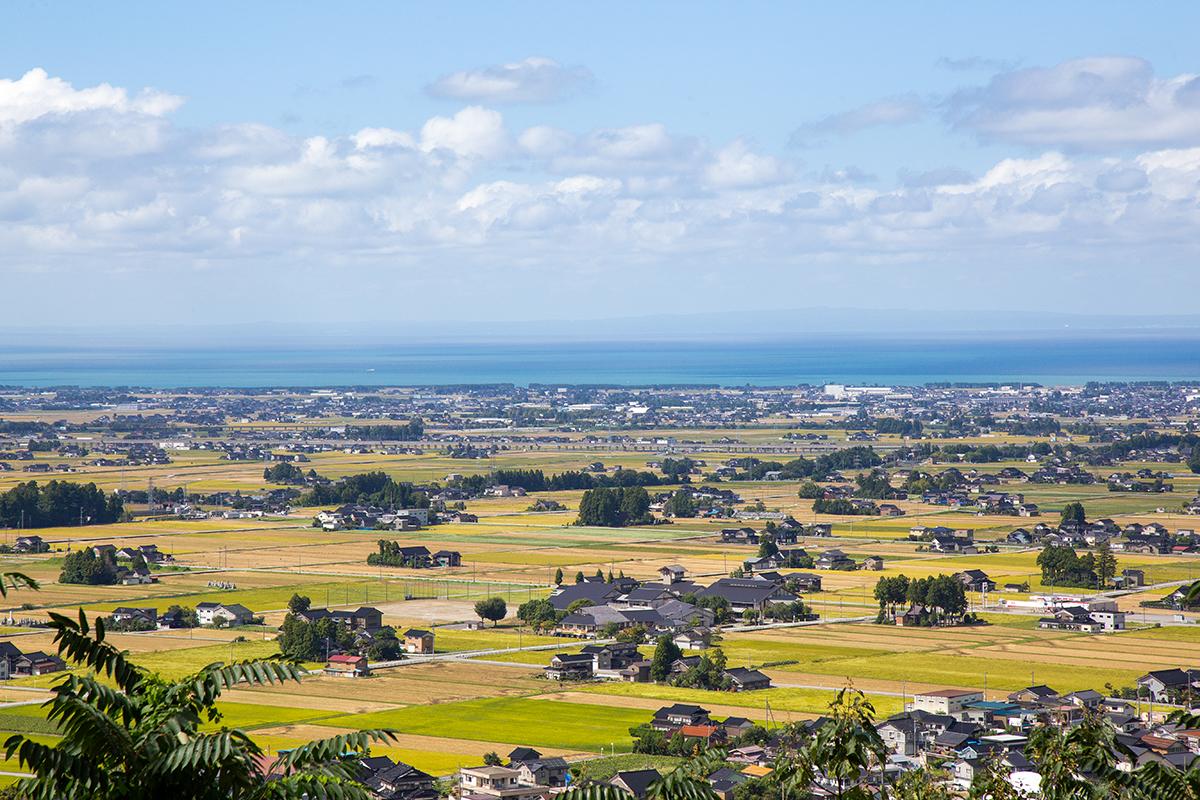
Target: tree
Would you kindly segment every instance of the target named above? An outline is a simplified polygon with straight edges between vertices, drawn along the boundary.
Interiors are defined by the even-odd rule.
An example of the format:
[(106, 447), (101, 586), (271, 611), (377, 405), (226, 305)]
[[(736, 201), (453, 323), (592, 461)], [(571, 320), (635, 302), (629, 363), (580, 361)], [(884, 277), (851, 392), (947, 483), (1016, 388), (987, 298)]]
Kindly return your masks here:
[(617, 641), (625, 643), (642, 644), (646, 639), (646, 629), (644, 625), (638, 624), (623, 629), (616, 633), (615, 637)]
[(1095, 567), (1100, 587), (1107, 586), (1110, 580), (1114, 578), (1118, 569), (1117, 561), (1112, 551), (1108, 541), (1104, 540), (1099, 546), (1096, 554)]
[(194, 628), (199, 626), (199, 622), (198, 615), (194, 608), (190, 607), (174, 604), (169, 606), (166, 613), (171, 614), (177, 612), (181, 615), (179, 618), (184, 628)]
[(538, 628), (555, 623), (558, 617), (557, 612), (549, 600), (542, 598), (536, 598), (521, 604), (517, 611), (517, 618), (535, 628)]
[(809, 745), (810, 757), (814, 765), (834, 787), (833, 796), (839, 798), (871, 798), (869, 789), (859, 784), (874, 765), (881, 763), (886, 758), (887, 748), (874, 726), (875, 709), (860, 690), (842, 688), (830, 704), (830, 722), (820, 728)]
[(909, 579), (904, 574), (893, 577), (881, 577), (874, 588), (874, 595), (879, 603), (881, 612), (885, 612), (889, 615), (895, 615), (898, 606), (906, 602), (908, 597)]
[(554, 580), (555, 585), (561, 585), (563, 581), (564, 577), (561, 567), (556, 569)]
[(682, 656), (682, 652), (669, 636), (664, 635), (658, 638), (650, 667), (650, 676), (653, 681), (658, 682), (664, 681), (670, 676), (672, 664)]
[(1193, 448), (1187, 461), (1187, 465), (1192, 473), (1200, 474), (1200, 445), (1193, 447)]
[(678, 518), (691, 518), (696, 516), (698, 511), (696, 503), (690, 491), (680, 490), (676, 490), (667, 501), (665, 511), (671, 516)]
[(124, 513), (123, 501), (115, 494), (107, 495), (93, 484), (81, 484), (52, 480), (41, 487), (35, 480), (20, 484), (5, 492), (0, 493), (0, 527), (37, 528), (111, 523), (119, 521)]
[(777, 556), (779, 553), (779, 549), (772, 535), (768, 533), (763, 533), (761, 537), (757, 555), (760, 558)]
[(1081, 525), (1086, 523), (1086, 513), (1083, 505), (1078, 500), (1067, 504), (1063, 509), (1061, 516), (1060, 524), (1071, 522), (1077, 523)]
[(483, 763), (487, 766), (502, 766), (503, 762), (499, 755), (494, 751), (489, 751), (483, 755)]
[(59, 578), (59, 583), (95, 585), (111, 585), (117, 582), (116, 565), (109, 556), (97, 556), (92, 548), (88, 547), (82, 550), (68, 554), (64, 559)]
[(294, 593), (288, 603), (288, 608), (290, 612), (295, 613), (306, 611), (311, 607), (311, 602), (310, 597)]
[[(1041, 773), (1040, 795), (1043, 800), (1086, 800), (1111, 797), (1109, 781), (1114, 772), (1116, 744), (1113, 728), (1096, 713), (1087, 713), (1080, 724), (1069, 729), (1045, 725), (1038, 727), (1030, 734), (1026, 752)], [(1087, 772), (1106, 777), (1102, 778), (1087, 776)]]
[(586, 490), (580, 502), (577, 524), (582, 525), (609, 527), (616, 527), (619, 523), (619, 490), (604, 488)]
[(1009, 771), (1003, 764), (999, 756), (986, 760), (982, 768), (976, 770), (968, 794), (969, 800), (1022, 800), (1022, 795), (1009, 780)]
[(959, 795), (951, 790), (950, 775), (945, 771), (930, 767), (925, 767), (901, 774), (892, 787), (891, 797), (895, 800), (955, 800)]
[(644, 524), (652, 521), (649, 514), (650, 498), (645, 488), (641, 486), (597, 487), (585, 491), (580, 503), (576, 524), (581, 525), (609, 527), (619, 527)]
[(280, 462), (264, 469), (263, 477), (265, 482), (285, 484), (301, 484), (305, 482), (305, 477), (303, 471), (290, 462)]
[(644, 524), (651, 521), (649, 510), (651, 503), (649, 495), (645, 488), (640, 486), (620, 488), (619, 519), (619, 525), (626, 526)]
[(1042, 582), (1047, 585), (1070, 586), (1093, 588), (1097, 585), (1098, 577), (1095, 571), (1096, 565), (1095, 557), (1090, 553), (1086, 553), (1083, 557), (1079, 557), (1073, 548), (1068, 545), (1048, 545), (1039, 553), (1036, 562), (1042, 571)]
[(52, 612), (51, 618), (60, 657), (96, 671), (77, 670), (57, 682), (47, 716), (64, 735), (53, 747), (16, 733), (6, 741), (7, 754), (35, 776), (18, 782), (17, 795), (32, 800), (124, 800), (131, 797), (169, 797), (175, 800), (300, 800), (303, 796), (367, 800), (369, 794), (358, 782), (347, 754), (367, 755), (371, 741), (394, 741), (394, 733), (387, 730), (358, 731), (304, 744), (276, 757), (270, 770), (281, 777), (268, 779), (259, 763), (270, 760), (263, 749), (241, 730), (211, 726), (222, 719), (217, 704), (225, 688), (266, 686), (303, 678), (304, 671), (290, 663), (270, 660), (214, 664), (173, 683), (128, 661), (126, 654), (106, 642), (103, 624), (98, 622), (93, 630), (81, 609), (78, 621)]
[(507, 615), (507, 606), (505, 600), (501, 597), (497, 596), (477, 601), (474, 606), (474, 613), (482, 619), (491, 620), (495, 625)]
[(799, 487), (798, 496), (802, 499), (818, 499), (824, 496), (825, 490), (818, 484), (811, 480), (807, 480)]
[(585, 576), (581, 570), (576, 573), (574, 581), (576, 584), (580, 584), (584, 582)]

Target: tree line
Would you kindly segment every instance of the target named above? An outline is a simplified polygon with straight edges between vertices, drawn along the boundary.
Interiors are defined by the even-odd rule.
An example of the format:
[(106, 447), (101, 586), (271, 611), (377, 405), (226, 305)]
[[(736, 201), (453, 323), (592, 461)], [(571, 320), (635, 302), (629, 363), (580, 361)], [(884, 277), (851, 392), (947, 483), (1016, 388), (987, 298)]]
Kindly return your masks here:
[(920, 608), (919, 625), (930, 627), (963, 622), (967, 616), (968, 605), (964, 584), (952, 575), (941, 574), (922, 578), (911, 579), (902, 574), (894, 577), (881, 577), (875, 586), (874, 595), (879, 604), (879, 613), (875, 622), (882, 624), (891, 622), (901, 607)]
[(405, 424), (384, 424), (364, 426), (354, 426), (348, 427), (346, 433), (349, 438), (380, 441), (414, 441), (419, 440), (423, 437), (425, 429), (423, 420), (419, 417), (415, 417)]
[(297, 503), (302, 506), (354, 504), (372, 505), (384, 508), (429, 508), (430, 502), (427, 495), (409, 482), (398, 482), (382, 471), (375, 471), (346, 477), (335, 483), (314, 486), (297, 499)]
[(40, 528), (79, 525), (109, 524), (119, 521), (124, 513), (123, 501), (115, 494), (107, 495), (93, 483), (83, 484), (52, 480), (41, 487), (35, 480), (19, 484), (0, 495), (0, 527)]
[(580, 502), (576, 525), (607, 527), (621, 527), (645, 524), (654, 521), (649, 512), (651, 502), (647, 490), (640, 486), (601, 488), (586, 490)]

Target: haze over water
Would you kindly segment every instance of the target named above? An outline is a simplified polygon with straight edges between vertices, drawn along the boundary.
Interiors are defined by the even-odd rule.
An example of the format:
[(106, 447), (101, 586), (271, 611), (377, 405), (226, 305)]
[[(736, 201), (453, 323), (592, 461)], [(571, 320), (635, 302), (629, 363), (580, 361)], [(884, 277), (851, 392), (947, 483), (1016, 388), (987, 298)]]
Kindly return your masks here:
[(777, 385), (839, 383), (914, 385), (930, 382), (1034, 382), (1049, 385), (1081, 384), (1090, 381), (1200, 381), (1200, 335), (1192, 333), (1183, 336), (1131, 335), (996, 337), (919, 339), (872, 336), (807, 337), (788, 340), (733, 341), (416, 343), (290, 347), (80, 346), (32, 347), (0, 343), (0, 384), (36, 386), (257, 387), (424, 385), (499, 383), (539, 383), (636, 385), (657, 384)]

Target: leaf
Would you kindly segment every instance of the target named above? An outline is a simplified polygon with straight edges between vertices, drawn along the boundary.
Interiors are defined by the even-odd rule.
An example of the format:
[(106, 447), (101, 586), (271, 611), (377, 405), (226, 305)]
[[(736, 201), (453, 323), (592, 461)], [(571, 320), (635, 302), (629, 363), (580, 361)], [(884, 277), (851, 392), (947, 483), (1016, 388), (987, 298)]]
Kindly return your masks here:
[(8, 593), (10, 589), (29, 588), (36, 591), (40, 588), (38, 582), (34, 579), (22, 573), (16, 572), (4, 572), (0, 574), (0, 597), (7, 597)]

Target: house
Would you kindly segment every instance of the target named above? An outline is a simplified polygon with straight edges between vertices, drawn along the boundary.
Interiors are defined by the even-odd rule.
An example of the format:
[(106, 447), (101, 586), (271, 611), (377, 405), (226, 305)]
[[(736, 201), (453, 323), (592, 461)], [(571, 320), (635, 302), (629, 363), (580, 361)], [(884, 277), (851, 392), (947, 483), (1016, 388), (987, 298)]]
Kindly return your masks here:
[(888, 503), (881, 503), (878, 507), (879, 511), (882, 516), (902, 516), (906, 513), (902, 509), (894, 504)]
[(1095, 690), (1088, 689), (1072, 692), (1064, 696), (1063, 700), (1082, 708), (1094, 709), (1098, 708), (1104, 698), (1102, 694)]
[(687, 725), (704, 725), (710, 722), (709, 711), (696, 705), (676, 703), (670, 706), (660, 708), (654, 714), (650, 724), (655, 729), (665, 731), (673, 731)]
[(759, 670), (738, 667), (725, 670), (725, 675), (730, 678), (734, 691), (750, 691), (771, 688), (771, 679)]
[(517, 768), (497, 766), (481, 766), (460, 769), (458, 774), (459, 796), (464, 800), (537, 800), (547, 793), (549, 787), (521, 783), (521, 772)]
[(519, 746), (511, 751), (508, 755), (508, 759), (510, 764), (533, 760), (541, 758), (541, 753), (532, 748)]
[(860, 568), (869, 571), (882, 571), (884, 568), (884, 561), (882, 557), (876, 556), (868, 556), (862, 563)]
[(814, 565), (816, 569), (823, 570), (852, 570), (856, 568), (855, 562), (851, 559), (840, 549), (832, 549), (824, 552), (819, 556)]
[(1127, 568), (1123, 570), (1121, 575), (1114, 579), (1120, 588), (1125, 589), (1138, 588), (1146, 586), (1145, 570), (1131, 568)]
[(673, 643), (683, 651), (694, 650), (702, 650), (707, 649), (711, 640), (711, 633), (706, 629), (689, 629), (676, 634), (673, 638)]
[(592, 675), (598, 678), (615, 679), (624, 678), (622, 671), (631, 665), (642, 661), (642, 656), (638, 650), (637, 645), (631, 642), (615, 642), (606, 644), (591, 644), (583, 647), (580, 654), (592, 659)]
[(159, 616), (157, 627), (160, 629), (179, 629), (189, 627), (188, 622), (185, 617), (184, 612), (180, 609), (173, 609), (165, 612)]
[(663, 566), (658, 570), (664, 584), (673, 584), (684, 580), (686, 573), (686, 569), (679, 564)]
[(41, 553), (50, 551), (50, 546), (39, 536), (33, 534), (28, 536), (18, 536), (15, 541), (14, 548), (15, 552), (22, 553)]
[(983, 571), (978, 569), (968, 569), (954, 574), (954, 577), (962, 583), (965, 589), (972, 591), (994, 591), (996, 588), (996, 583), (990, 579), (988, 575)]
[(11, 677), (15, 660), (22, 655), (21, 651), (9, 641), (0, 641), (0, 680), (6, 680)]
[(247, 624), (252, 620), (253, 614), (248, 608), (239, 604), (223, 604), (212, 602), (202, 602), (196, 606), (197, 621), (202, 625), (220, 625), (235, 626)]
[(739, 786), (747, 782), (750, 778), (729, 767), (724, 767), (707, 775), (706, 778), (713, 793), (721, 800), (732, 800), (734, 793)]
[(433, 632), (421, 629), (410, 629), (404, 632), (403, 636), (405, 652), (416, 654), (433, 654), (435, 651), (435, 636)]
[(120, 624), (125, 624), (136, 621), (141, 621), (156, 627), (158, 622), (157, 608), (118, 607), (113, 609), (110, 615), (110, 621)]
[(347, 654), (335, 654), (330, 656), (324, 669), (326, 674), (344, 677), (362, 677), (370, 674), (368, 663), (366, 656)]
[(461, 553), (457, 551), (440, 550), (432, 554), (432, 561), (434, 565), (441, 567), (456, 567), (461, 566)]
[(923, 711), (931, 714), (949, 716), (957, 716), (966, 706), (985, 700), (983, 691), (951, 689), (945, 689), (915, 694), (913, 698), (912, 709), (916, 711)]
[(382, 612), (372, 607), (361, 607), (353, 611), (330, 610), (325, 608), (311, 608), (303, 611), (295, 612), (296, 616), (311, 624), (321, 619), (328, 618), (353, 630), (371, 633), (379, 630), (382, 626)]
[(1015, 703), (1052, 703), (1057, 701), (1060, 696), (1057, 691), (1045, 685), (1034, 685), (1012, 693), (1008, 694), (1008, 701)]
[(730, 716), (725, 719), (721, 724), (725, 728), (726, 732), (731, 738), (743, 735), (757, 727), (754, 722), (744, 717)]
[(563, 757), (540, 757), (521, 761), (510, 761), (508, 766), (518, 770), (518, 780), (520, 784), (543, 787), (560, 787), (567, 784), (569, 766)]
[(744, 527), (733, 529), (723, 529), (720, 533), (722, 542), (729, 543), (751, 545), (758, 545), (760, 536), (753, 528)]
[(793, 602), (799, 598), (783, 587), (770, 581), (749, 579), (722, 578), (697, 593), (702, 597), (720, 597), (726, 600), (734, 612), (742, 612), (746, 610), (761, 612), (770, 604)]
[(590, 604), (599, 605), (616, 598), (622, 593), (615, 585), (602, 582), (584, 582), (575, 584), (564, 584), (552, 591), (548, 599), (556, 611), (566, 611), (569, 606), (579, 600), (587, 600)]
[(548, 666), (544, 668), (545, 677), (550, 680), (562, 681), (573, 680), (587, 680), (593, 677), (595, 660), (591, 654), (585, 653), (577, 653), (573, 654), (561, 653), (553, 656)]
[(644, 800), (651, 785), (662, 777), (656, 769), (642, 769), (617, 772), (613, 777), (609, 779), (609, 784), (625, 791), (631, 795), (637, 800)]
[(1006, 542), (1010, 544), (1025, 546), (1031, 545), (1034, 541), (1034, 535), (1028, 530), (1024, 528), (1018, 528), (1007, 535)]
[(1156, 702), (1170, 702), (1172, 698), (1176, 698), (1189, 693), (1200, 683), (1200, 670), (1168, 669), (1149, 672), (1137, 679), (1136, 683), (1139, 695), (1144, 691)]
[(790, 591), (817, 592), (821, 591), (822, 585), (822, 578), (817, 575), (809, 573), (791, 573), (784, 576), (784, 584)]
[(157, 583), (158, 579), (150, 573), (147, 567), (140, 566), (132, 569), (122, 568), (117, 571), (118, 581), (121, 585), (139, 585)]
[(365, 756), (355, 760), (354, 765), (358, 781), (368, 788), (372, 796), (381, 800), (434, 800), (438, 797), (433, 776), (402, 762), (395, 762), (387, 756)]
[(678, 734), (686, 739), (698, 739), (706, 745), (721, 745), (727, 738), (723, 727), (717, 724), (707, 723), (708, 724), (688, 725), (681, 726), (678, 730)]
[(432, 565), (432, 555), (428, 548), (421, 546), (404, 546), (399, 548), (397, 553), (400, 557), (401, 563), (412, 568), (426, 568)]
[(35, 676), (64, 670), (66, 666), (64, 661), (56, 656), (39, 651), (18, 655), (12, 662), (12, 669), (11, 674), (19, 676)]
[(1117, 611), (1094, 611), (1082, 606), (1064, 606), (1054, 611), (1053, 615), (1038, 619), (1038, 626), (1043, 629), (1066, 630), (1090, 633), (1125, 629), (1125, 613)]

